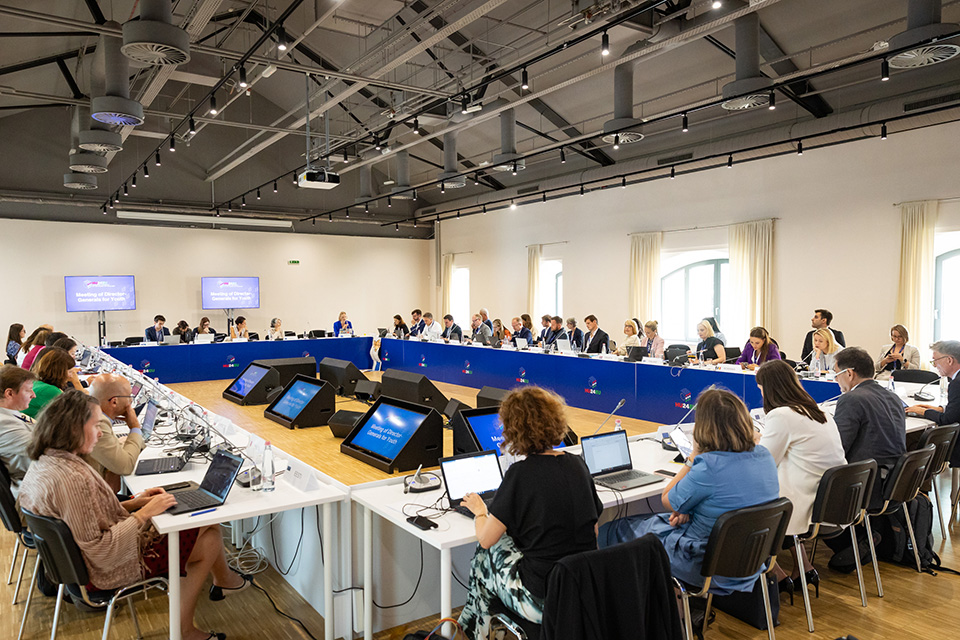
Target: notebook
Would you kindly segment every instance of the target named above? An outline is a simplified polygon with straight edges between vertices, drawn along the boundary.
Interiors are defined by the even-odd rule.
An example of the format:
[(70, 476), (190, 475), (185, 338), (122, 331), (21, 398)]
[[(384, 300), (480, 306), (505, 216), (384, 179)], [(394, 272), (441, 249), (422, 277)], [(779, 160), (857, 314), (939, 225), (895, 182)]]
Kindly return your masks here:
[(662, 481), (662, 477), (633, 469), (626, 432), (621, 430), (608, 433), (583, 437), (580, 442), (584, 460), (592, 477), (596, 483), (609, 488), (622, 491)]
[(467, 493), (477, 493), (488, 507), (502, 481), (502, 473), (498, 458), (497, 452), (489, 450), (440, 459), (440, 464), (448, 499), (452, 508), (463, 515), (473, 518), (473, 514), (461, 503)]
[(242, 462), (242, 457), (219, 449), (213, 459), (198, 489), (176, 493), (177, 504), (170, 508), (166, 513), (175, 514), (192, 512), (207, 508), (220, 506), (224, 503), (239, 472)]

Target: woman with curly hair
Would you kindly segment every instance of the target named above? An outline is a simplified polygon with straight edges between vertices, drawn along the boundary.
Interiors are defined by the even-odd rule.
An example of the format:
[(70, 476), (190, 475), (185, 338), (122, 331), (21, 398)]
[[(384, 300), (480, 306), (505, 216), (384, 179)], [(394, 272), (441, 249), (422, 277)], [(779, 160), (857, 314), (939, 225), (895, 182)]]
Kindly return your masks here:
[(562, 442), (567, 429), (564, 402), (559, 396), (541, 388), (529, 386), (514, 390), (503, 401), (500, 411), (504, 439), (503, 450), (524, 458), (509, 467), (489, 509), (476, 494), (466, 494), (463, 503), (474, 515), (479, 546), (472, 561), (469, 592), (459, 620), (467, 638), (487, 638), (490, 619), (490, 601), (495, 597), (514, 612), (535, 623), (541, 623), (547, 576), (554, 563), (566, 556), (597, 548), (597, 522), (602, 509), (593, 481), (582, 458), (552, 449)]

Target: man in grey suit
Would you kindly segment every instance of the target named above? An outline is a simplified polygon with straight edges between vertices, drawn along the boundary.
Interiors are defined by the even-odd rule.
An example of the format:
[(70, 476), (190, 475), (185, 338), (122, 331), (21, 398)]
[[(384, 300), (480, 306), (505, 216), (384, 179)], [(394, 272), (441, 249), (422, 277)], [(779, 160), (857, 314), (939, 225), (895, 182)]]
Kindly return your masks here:
[(481, 316), (475, 313), (472, 317), (471, 327), (473, 331), (469, 339), (471, 341), (481, 341), (483, 337), (490, 338), (492, 335), (492, 331), (489, 326), (483, 323)]
[[(960, 371), (960, 341), (950, 340), (943, 340), (930, 345), (933, 357), (931, 361), (939, 374), (944, 378), (949, 378), (947, 402), (946, 406), (920, 404), (908, 407), (905, 412), (918, 414), (938, 425), (948, 425), (960, 422), (960, 383), (955, 383), (957, 375)], [(950, 464), (953, 469), (953, 488), (951, 492), (951, 503), (954, 503), (960, 484), (960, 448), (955, 447), (950, 460)]]

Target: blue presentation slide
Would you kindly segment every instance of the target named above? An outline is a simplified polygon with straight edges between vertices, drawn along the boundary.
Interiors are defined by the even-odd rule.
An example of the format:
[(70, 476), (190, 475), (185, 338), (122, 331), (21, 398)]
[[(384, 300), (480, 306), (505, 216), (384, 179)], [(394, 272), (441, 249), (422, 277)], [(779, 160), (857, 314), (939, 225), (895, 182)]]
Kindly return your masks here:
[(203, 310), (226, 309), (258, 309), (260, 305), (260, 290), (258, 277), (201, 277), (202, 306)]
[(503, 427), (498, 413), (493, 413), (486, 415), (471, 416), (468, 420), (470, 425), (479, 442), (480, 450), (491, 450), (496, 451), (498, 455), (501, 454), (500, 447), (504, 440), (503, 433)]
[(127, 311), (136, 309), (136, 303), (135, 280), (134, 276), (65, 276), (66, 312), (117, 311)]
[(228, 390), (241, 396), (246, 396), (252, 389), (265, 375), (270, 369), (251, 364), (231, 386)]
[(352, 439), (351, 444), (389, 460), (393, 460), (427, 416), (424, 414), (384, 404), (381, 405), (365, 424), (362, 430)]
[(277, 403), (272, 407), (272, 412), (282, 416), (291, 420), (295, 419), (311, 399), (312, 400), (316, 395), (322, 386), (302, 381), (297, 381), (288, 389)]

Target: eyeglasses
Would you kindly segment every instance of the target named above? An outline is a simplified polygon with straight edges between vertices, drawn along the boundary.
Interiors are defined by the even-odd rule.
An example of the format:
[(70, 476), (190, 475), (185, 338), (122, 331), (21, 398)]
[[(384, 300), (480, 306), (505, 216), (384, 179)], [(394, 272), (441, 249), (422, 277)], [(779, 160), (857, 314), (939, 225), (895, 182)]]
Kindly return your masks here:
[(111, 396), (108, 400), (111, 400), (121, 398), (135, 398), (138, 396), (136, 395), (119, 395), (115, 396)]
[(948, 355), (944, 355), (937, 358), (934, 358), (930, 360), (930, 364), (935, 365), (937, 361), (945, 358), (952, 357)]
[(840, 375), (843, 373), (850, 371), (850, 369), (849, 368), (845, 368), (835, 373), (835, 377)]

